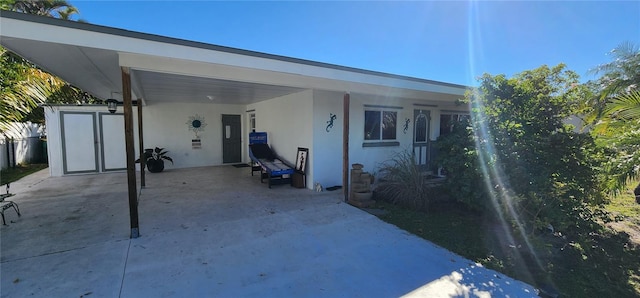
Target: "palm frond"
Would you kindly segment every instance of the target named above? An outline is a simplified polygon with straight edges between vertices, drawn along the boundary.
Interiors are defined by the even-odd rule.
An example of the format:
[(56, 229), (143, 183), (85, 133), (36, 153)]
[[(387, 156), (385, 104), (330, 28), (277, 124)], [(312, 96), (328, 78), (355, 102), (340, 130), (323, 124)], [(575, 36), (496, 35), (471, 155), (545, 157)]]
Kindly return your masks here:
[(640, 47), (629, 41), (625, 41), (627, 42), (623, 42), (610, 51), (610, 55), (613, 57), (612, 62), (607, 63), (599, 65), (593, 69), (589, 70), (589, 73), (594, 74), (617, 72), (620, 70), (622, 62), (634, 59), (640, 54)]
[(640, 119), (640, 90), (636, 90), (631, 92), (620, 95), (610, 101), (606, 104), (605, 113), (611, 116), (611, 117), (626, 120)]
[(48, 98), (59, 89), (64, 82), (57, 78), (47, 73), (37, 69), (29, 69), (27, 79), (17, 83), (12, 92), (7, 92), (0, 95), (0, 130), (6, 131), (10, 128), (10, 124), (14, 122), (21, 122), (36, 108), (40, 105), (46, 103)]

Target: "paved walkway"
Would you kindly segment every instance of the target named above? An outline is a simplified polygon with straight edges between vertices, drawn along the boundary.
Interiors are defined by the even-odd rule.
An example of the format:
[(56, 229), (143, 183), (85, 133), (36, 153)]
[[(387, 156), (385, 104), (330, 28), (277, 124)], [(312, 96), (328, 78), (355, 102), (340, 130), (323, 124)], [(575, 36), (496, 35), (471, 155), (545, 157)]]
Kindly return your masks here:
[(470, 261), (388, 224), (365, 212), (343, 203), (339, 192), (318, 193), (286, 186), (275, 186), (271, 190), (247, 169), (222, 166), (185, 169), (168, 169), (163, 173), (147, 175), (147, 185), (139, 199), (141, 238), (129, 239), (129, 216), (125, 173), (116, 173), (62, 177), (49, 177), (46, 169), (11, 185), (24, 216), (18, 218), (7, 209), (8, 226), (1, 226), (0, 287), (1, 297), (335, 297), (394, 297), (403, 296), (448, 297), (536, 297), (531, 286), (479, 266)]

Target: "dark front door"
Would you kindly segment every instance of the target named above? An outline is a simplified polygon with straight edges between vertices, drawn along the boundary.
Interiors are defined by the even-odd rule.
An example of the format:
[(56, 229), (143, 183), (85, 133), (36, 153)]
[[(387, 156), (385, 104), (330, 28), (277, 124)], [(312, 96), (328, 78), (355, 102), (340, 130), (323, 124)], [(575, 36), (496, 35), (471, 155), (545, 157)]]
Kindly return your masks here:
[(239, 115), (222, 115), (222, 129), (223, 159), (223, 163), (237, 163), (241, 162), (241, 116)]
[(426, 170), (428, 168), (430, 149), (430, 121), (431, 119), (429, 110), (416, 109), (414, 112), (414, 129), (413, 148), (416, 161), (416, 164), (422, 167)]

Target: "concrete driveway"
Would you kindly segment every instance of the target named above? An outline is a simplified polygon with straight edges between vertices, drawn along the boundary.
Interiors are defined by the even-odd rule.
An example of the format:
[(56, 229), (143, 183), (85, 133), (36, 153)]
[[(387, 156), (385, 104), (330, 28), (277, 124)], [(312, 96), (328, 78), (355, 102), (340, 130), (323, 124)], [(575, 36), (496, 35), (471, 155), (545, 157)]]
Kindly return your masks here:
[(340, 191), (319, 193), (287, 186), (275, 186), (270, 190), (245, 168), (222, 166), (185, 169), (168, 169), (163, 173), (147, 175), (147, 187), (142, 190), (139, 205), (141, 238), (129, 239), (130, 227), (125, 173), (117, 173), (50, 178), (46, 169), (12, 184), (12, 190), (23, 214), (19, 219), (12, 210), (6, 210), (8, 225), (1, 227), (0, 285), (1, 297), (256, 297), (396, 297), (405, 295), (435, 297), (536, 297), (533, 287), (477, 265), (472, 262), (384, 222), (369, 214), (342, 202)]

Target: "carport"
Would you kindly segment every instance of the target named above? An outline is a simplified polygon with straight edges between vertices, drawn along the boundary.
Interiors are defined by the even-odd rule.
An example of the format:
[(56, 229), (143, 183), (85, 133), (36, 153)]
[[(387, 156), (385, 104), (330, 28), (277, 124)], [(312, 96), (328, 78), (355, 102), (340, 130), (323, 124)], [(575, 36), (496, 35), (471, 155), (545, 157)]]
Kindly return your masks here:
[[(124, 111), (124, 132), (126, 148), (126, 165), (132, 238), (139, 236), (137, 201), (138, 185), (135, 172), (136, 142), (138, 154), (144, 150), (143, 107), (149, 103), (179, 102), (184, 103), (248, 104), (313, 88), (324, 88), (328, 90), (358, 90), (357, 84), (352, 85), (336, 79), (329, 79), (333, 74), (324, 69), (325, 65), (311, 62), (241, 50), (81, 23), (12, 12), (1, 11), (1, 45), (52, 73), (99, 98), (113, 98), (119, 101)], [(144, 170), (139, 177), (141, 187), (145, 187), (145, 175)], [(136, 107), (138, 122), (134, 123), (134, 101)], [(345, 171), (349, 159), (344, 156)], [(344, 98), (348, 104), (348, 93)], [(138, 139), (133, 139), (137, 131)]]

